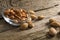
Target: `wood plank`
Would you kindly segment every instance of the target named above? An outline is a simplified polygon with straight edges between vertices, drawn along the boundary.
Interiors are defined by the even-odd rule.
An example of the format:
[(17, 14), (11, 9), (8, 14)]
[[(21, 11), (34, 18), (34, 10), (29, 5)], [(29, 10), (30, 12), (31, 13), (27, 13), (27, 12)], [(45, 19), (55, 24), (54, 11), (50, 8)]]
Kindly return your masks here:
[[(40, 37), (46, 35), (46, 33), (48, 31), (48, 25), (46, 25), (46, 24), (50, 18), (55, 17), (56, 18), (56, 20), (60, 20), (59, 18), (60, 18), (60, 16), (56, 14), (60, 11), (60, 5), (56, 7), (45, 10), (42, 10), (42, 11), (36, 12), (37, 17), (38, 15), (44, 15), (46, 17), (43, 20), (37, 21), (33, 23), (35, 24), (35, 27), (31, 29), (25, 30), (23, 31), (18, 29), (18, 27), (14, 27), (5, 22), (3, 19), (0, 19), (0, 40), (58, 40), (58, 37), (57, 36), (53, 38), (49, 39), (48, 38), (44, 37), (44, 39), (43, 38), (42, 39)], [(48, 4), (48, 5), (50, 5), (50, 6), (47, 6), (48, 0), (47, 1), (46, 5), (43, 3), (40, 5), (40, 3), (39, 4), (40, 0), (38, 1), (37, 0), (34, 0), (32, 1), (32, 4), (30, 4), (30, 6), (25, 5), (26, 1), (28, 1), (27, 3), (30, 3), (31, 1), (30, 0), (25, 0), (24, 1), (22, 0), (22, 1), (16, 1), (16, 0), (14, 1), (14, 0), (12, 0), (12, 3), (11, 4), (13, 4), (13, 6), (12, 5), (9, 5), (11, 3), (9, 2), (10, 0), (8, 1), (8, 0), (6, 1), (5, 0), (3, 1), (3, 0), (1, 0), (1, 3), (4, 4), (3, 6), (0, 7), (0, 9), (2, 9), (2, 10), (0, 10), (2, 12), (2, 10), (4, 10), (4, 8), (8, 8), (12, 6), (12, 7), (16, 7), (16, 8), (24, 8), (24, 9), (28, 9), (29, 10), (29, 9), (35, 10), (41, 8), (42, 9), (43, 8), (49, 7), (53, 5), (56, 5), (54, 3)], [(55, 1), (55, 0), (51, 0), (51, 1), (49, 1), (49, 2)], [(21, 6), (21, 4), (24, 4)], [(43, 5), (44, 7), (41, 7)], [(22, 3), (20, 4), (20, 2)], [(42, 0), (41, 1), (42, 2)], [(53, 4), (51, 5), (51, 4)], [(20, 6), (18, 7), (18, 6)], [(35, 8), (37, 8), (35, 9)], [(45, 1), (46, 2), (46, 1)], [(57, 2), (57, 1), (56, 1)], [(6, 2), (7, 2), (7, 3)], [(6, 3), (6, 4), (5, 3)], [(8, 6), (7, 5), (8, 5)], [(59, 39), (60, 39), (60, 38)]]

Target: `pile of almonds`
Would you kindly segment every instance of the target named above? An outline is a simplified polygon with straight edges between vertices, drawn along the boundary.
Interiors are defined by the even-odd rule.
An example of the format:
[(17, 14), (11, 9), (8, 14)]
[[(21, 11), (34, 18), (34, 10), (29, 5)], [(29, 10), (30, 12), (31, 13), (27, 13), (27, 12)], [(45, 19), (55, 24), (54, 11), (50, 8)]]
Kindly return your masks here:
[(53, 27), (49, 28), (49, 33), (51, 36), (55, 36), (58, 32), (59, 33), (56, 28), (60, 28), (60, 22), (58, 22), (54, 19), (53, 18), (49, 20), (50, 26), (51, 26)]
[(26, 11), (23, 9), (19, 9), (21, 10), (10, 8), (12, 9), (6, 9), (4, 12), (4, 13), (6, 16), (7, 17), (13, 20), (16, 20), (17, 22), (21, 21), (26, 20), (28, 15)]
[[(34, 27), (34, 25), (32, 21), (33, 20), (41, 20), (45, 17), (42, 15), (43, 16), (39, 15), (41, 16), (36, 16), (34, 11), (30, 10), (28, 13), (26, 10), (22, 9), (18, 9), (10, 8), (11, 9), (6, 9), (4, 12), (5, 16), (13, 20), (14, 23), (21, 23), (21, 26), (20, 24), (20, 29), (24, 29), (22, 30)], [(27, 22), (25, 22), (22, 21), (26, 21)], [(22, 23), (20, 22), (24, 22), (23, 23)], [(30, 14), (30, 15), (29, 16), (29, 14)], [(29, 20), (28, 21), (28, 19), (29, 19)]]

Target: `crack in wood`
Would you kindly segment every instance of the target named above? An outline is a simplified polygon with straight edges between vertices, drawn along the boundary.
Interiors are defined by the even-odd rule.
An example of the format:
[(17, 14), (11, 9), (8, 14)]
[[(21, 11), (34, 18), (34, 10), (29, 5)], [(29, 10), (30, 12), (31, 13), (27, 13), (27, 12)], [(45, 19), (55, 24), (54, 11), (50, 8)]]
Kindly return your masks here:
[(46, 8), (34, 10), (36, 12), (40, 11), (45, 10), (56, 7), (57, 6), (59, 6), (59, 4), (56, 4), (56, 5)]

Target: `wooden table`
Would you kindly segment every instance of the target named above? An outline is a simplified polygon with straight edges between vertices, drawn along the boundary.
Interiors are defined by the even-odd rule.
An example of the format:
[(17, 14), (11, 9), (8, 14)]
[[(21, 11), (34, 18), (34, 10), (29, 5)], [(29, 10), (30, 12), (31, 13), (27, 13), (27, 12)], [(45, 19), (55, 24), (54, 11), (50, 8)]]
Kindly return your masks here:
[[(46, 34), (48, 32), (49, 29), (48, 29), (49, 26), (45, 24), (48, 23), (50, 18), (54, 18), (59, 21), (60, 20), (60, 15), (57, 14), (60, 11), (60, 3), (59, 3), (59, 0), (55, 0), (56, 3), (47, 4), (48, 3), (48, 0), (47, 1), (46, 5), (42, 4), (42, 2), (41, 2), (41, 6), (40, 3), (39, 4), (40, 0), (37, 1), (37, 0), (0, 0), (0, 12), (3, 12), (4, 8), (10, 8), (10, 7), (14, 7), (14, 8), (23, 8), (27, 10), (39, 10), (39, 11), (36, 12), (36, 14), (38, 16), (38, 15), (44, 15), (46, 17), (43, 20), (37, 21), (33, 23), (35, 24), (35, 27), (31, 29), (25, 30), (22, 31), (22, 30), (19, 30), (19, 27), (15, 27), (8, 24), (8, 23), (5, 22), (5, 20), (3, 18), (2, 19), (0, 19), (0, 40), (59, 40), (60, 38), (57, 34), (55, 37), (51, 38), (46, 37)], [(59, 4), (57, 6), (54, 6), (54, 5)], [(39, 9), (43, 9), (43, 10), (39, 10)], [(51, 0), (51, 2), (54, 0)], [(42, 0), (41, 0), (42, 1)], [(51, 4), (52, 4), (52, 5)], [(53, 6), (53, 7), (52, 7)]]

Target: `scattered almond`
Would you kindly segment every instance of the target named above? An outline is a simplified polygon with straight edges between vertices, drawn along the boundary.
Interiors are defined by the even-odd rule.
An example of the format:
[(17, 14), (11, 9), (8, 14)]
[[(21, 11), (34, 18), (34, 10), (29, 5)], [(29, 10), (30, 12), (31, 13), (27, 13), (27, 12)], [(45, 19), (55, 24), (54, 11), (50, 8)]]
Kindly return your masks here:
[(34, 23), (33, 25), (32, 21), (28, 22), (29, 27), (28, 25), (29, 29), (30, 28), (34, 27)]
[(57, 34), (57, 30), (55, 28), (51, 27), (49, 30), (49, 34), (53, 36)]
[(31, 19), (33, 20), (38, 18), (37, 17), (36, 15), (31, 15)]
[(50, 23), (50, 25), (56, 27), (60, 27), (60, 22), (55, 22), (57, 21)]
[(28, 28), (28, 23), (23, 23), (22, 25), (21, 23), (20, 29), (22, 29), (23, 30)]
[(55, 19), (51, 18), (50, 20), (49, 18), (49, 23), (56, 21)]
[(29, 12), (30, 14), (34, 14), (36, 13), (32, 10), (30, 10)]
[(38, 16), (38, 20), (40, 20), (44, 18), (44, 16), (42, 15), (40, 16)]

